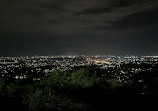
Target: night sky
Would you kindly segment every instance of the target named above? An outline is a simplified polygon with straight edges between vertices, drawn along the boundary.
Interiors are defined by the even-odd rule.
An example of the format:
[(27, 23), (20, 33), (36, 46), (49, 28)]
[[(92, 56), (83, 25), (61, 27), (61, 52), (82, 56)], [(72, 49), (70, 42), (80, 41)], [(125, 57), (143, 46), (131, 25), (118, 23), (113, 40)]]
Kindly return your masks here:
[(152, 55), (158, 55), (158, 0), (0, 0), (0, 56), (15, 56), (38, 55), (54, 55), (65, 54), (69, 55), (94, 54), (109, 54), (120, 55), (129, 54)]

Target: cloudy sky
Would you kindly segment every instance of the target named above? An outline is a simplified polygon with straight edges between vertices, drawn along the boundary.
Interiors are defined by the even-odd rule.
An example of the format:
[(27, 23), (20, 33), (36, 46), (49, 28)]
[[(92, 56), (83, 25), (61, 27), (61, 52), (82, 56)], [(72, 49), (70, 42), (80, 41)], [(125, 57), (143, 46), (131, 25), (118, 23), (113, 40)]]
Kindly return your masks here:
[(0, 56), (10, 56), (33, 55), (47, 55), (70, 54), (109, 54), (122, 55), (127, 54), (158, 55), (158, 0), (0, 0)]

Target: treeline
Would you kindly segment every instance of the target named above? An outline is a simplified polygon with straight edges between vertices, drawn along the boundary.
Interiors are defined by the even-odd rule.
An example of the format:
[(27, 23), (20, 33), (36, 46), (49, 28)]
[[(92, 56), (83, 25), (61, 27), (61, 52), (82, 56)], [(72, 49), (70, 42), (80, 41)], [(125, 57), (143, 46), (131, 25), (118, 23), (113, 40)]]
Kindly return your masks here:
[[(21, 80), (7, 77), (0, 77), (0, 105), (5, 111), (10, 109), (20, 111), (90, 111), (95, 110), (95, 111), (103, 109), (112, 108), (110, 109), (116, 108), (112, 106), (120, 106), (125, 105), (131, 107), (131, 108), (141, 103), (145, 104), (152, 101), (153, 99), (157, 99), (158, 93), (158, 72), (154, 71), (155, 72), (146, 72), (135, 74), (130, 79), (123, 82), (118, 81), (115, 77), (108, 75), (107, 78), (102, 79), (102, 77), (98, 74), (93, 74), (94, 68), (96, 67), (85, 67), (83, 68), (75, 68), (71, 71), (64, 71), (54, 70), (50, 75), (46, 76), (40, 76), (38, 80), (35, 81), (31, 78)], [(102, 72), (101, 70), (96, 68), (97, 72)], [(139, 80), (143, 80), (140, 83)], [(109, 80), (111, 81), (106, 81)]]

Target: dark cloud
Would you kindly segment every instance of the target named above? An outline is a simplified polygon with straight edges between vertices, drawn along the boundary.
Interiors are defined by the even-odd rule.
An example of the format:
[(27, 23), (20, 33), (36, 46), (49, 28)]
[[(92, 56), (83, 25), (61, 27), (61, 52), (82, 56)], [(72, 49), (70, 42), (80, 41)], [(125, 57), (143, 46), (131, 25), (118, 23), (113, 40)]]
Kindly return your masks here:
[(133, 5), (137, 3), (145, 2), (145, 0), (113, 0), (112, 3), (113, 1), (112, 6), (117, 7), (125, 7)]
[[(86, 53), (84, 54), (103, 53), (107, 54), (110, 53), (142, 53), (151, 53), (155, 54), (158, 50), (157, 46), (155, 42), (157, 39), (156, 37), (158, 34), (156, 29), (158, 24), (157, 20), (158, 2), (157, 0), (79, 0), (15, 0), (0, 0), (0, 34), (1, 40), (0, 55), (18, 55), (41, 54), (39, 55), (56, 54), (60, 53), (63, 54), (67, 54), (72, 53), (77, 54)], [(136, 39), (137, 41), (133, 40)]]
[(103, 8), (97, 8), (91, 9), (87, 9), (82, 12), (78, 12), (79, 16), (81, 14), (96, 14), (108, 12), (110, 11), (110, 8), (106, 7), (101, 7)]

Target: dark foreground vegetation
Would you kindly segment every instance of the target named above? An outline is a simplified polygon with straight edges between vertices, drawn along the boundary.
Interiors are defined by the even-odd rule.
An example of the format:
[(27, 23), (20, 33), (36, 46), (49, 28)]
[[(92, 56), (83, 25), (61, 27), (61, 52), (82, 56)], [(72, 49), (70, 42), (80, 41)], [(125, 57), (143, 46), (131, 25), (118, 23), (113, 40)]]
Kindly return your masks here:
[[(111, 109), (110, 110), (116, 109), (119, 110), (127, 110), (131, 109), (136, 110), (141, 110), (145, 108), (155, 108), (158, 98), (158, 70), (156, 66), (152, 70), (136, 73), (131, 75), (130, 73), (126, 74), (129, 78), (125, 80), (120, 81), (115, 77), (113, 73), (106, 75), (106, 77), (102, 77), (102, 74), (106, 74), (106, 70), (102, 70), (94, 66), (89, 67), (77, 67), (70, 71), (63, 72), (58, 70), (55, 70), (50, 74), (46, 76), (45, 75), (38, 77), (31, 76), (26, 79), (14, 79), (16, 78), (6, 76), (0, 77), (0, 106), (3, 111), (11, 110), (20, 111), (98, 111)], [(122, 66), (123, 67), (130, 68), (132, 65)], [(113, 69), (114, 73), (118, 71), (117, 69)], [(38, 78), (38, 80), (33, 80), (33, 78)], [(122, 77), (122, 75), (119, 76)]]

